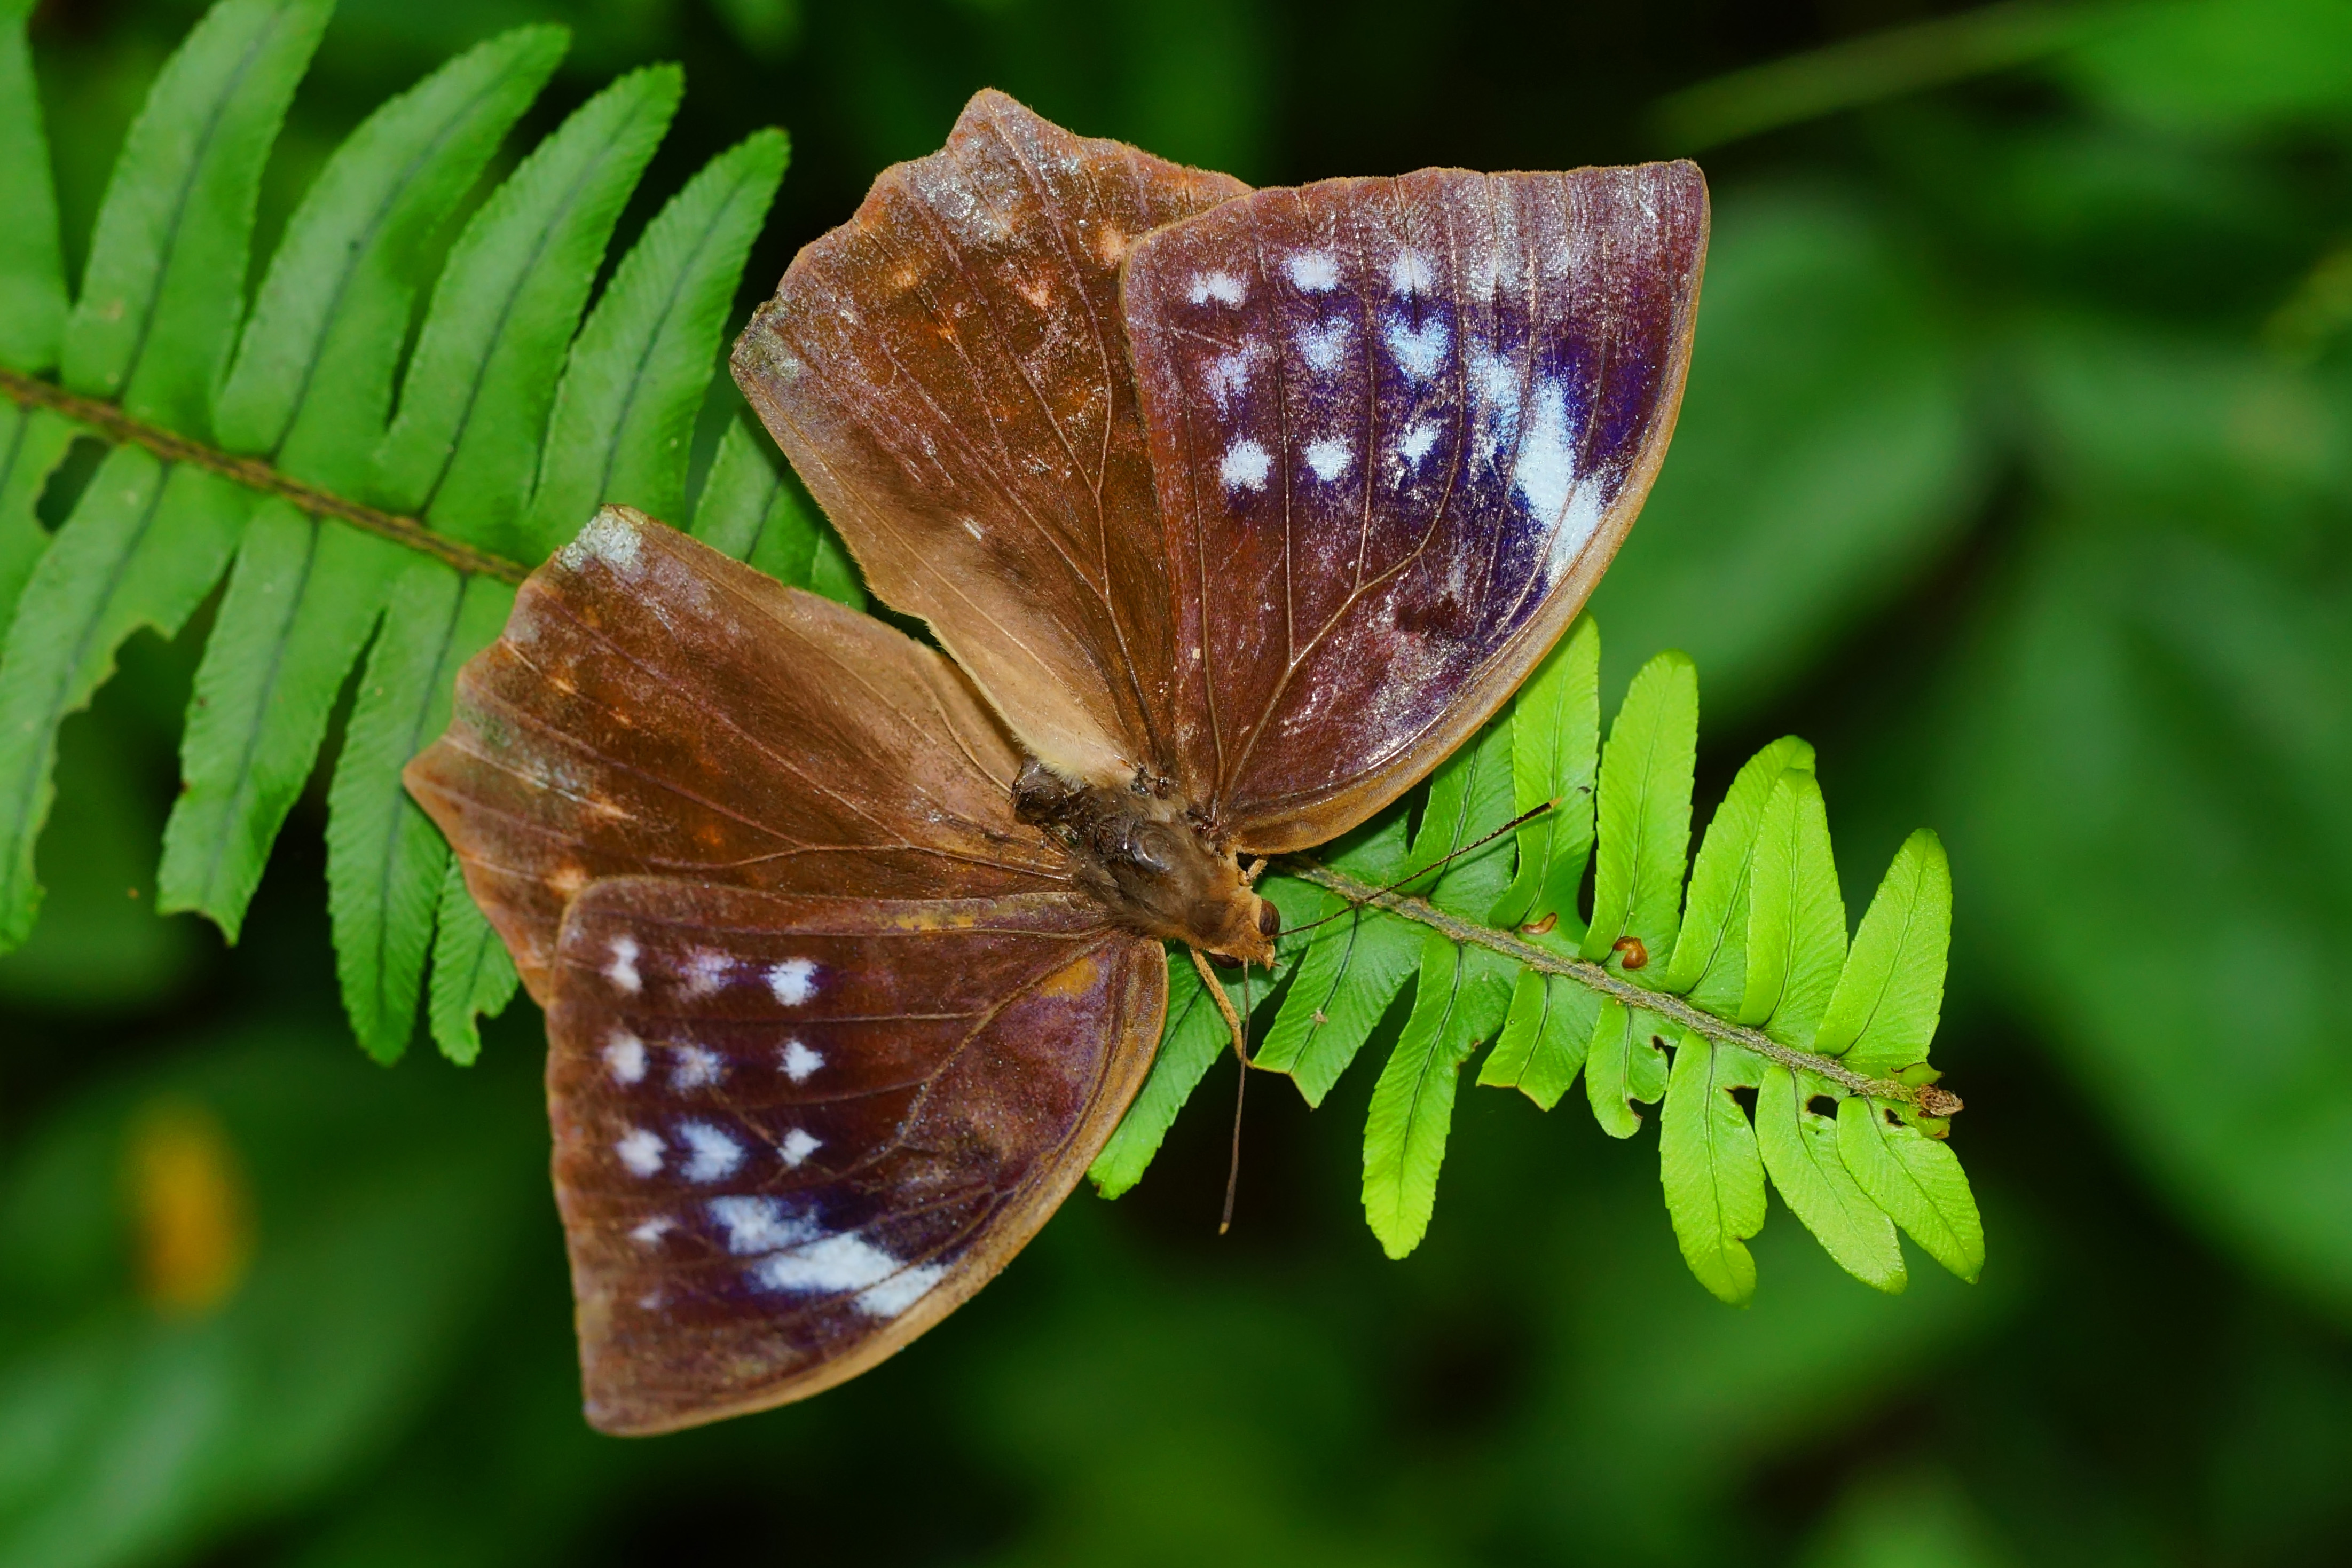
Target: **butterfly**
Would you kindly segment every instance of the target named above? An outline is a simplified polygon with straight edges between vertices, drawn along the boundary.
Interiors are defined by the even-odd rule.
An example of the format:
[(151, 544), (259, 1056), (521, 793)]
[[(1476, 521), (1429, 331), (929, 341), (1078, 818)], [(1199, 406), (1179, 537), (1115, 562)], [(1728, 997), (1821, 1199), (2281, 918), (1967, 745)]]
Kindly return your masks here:
[(922, 1333), (1001, 1270), (1076, 1186), (1143, 1081), (1163, 1025), (1169, 943), (1232, 961), (1269, 963), (1280, 922), (1243, 862), (1328, 841), (1397, 799), (1493, 715), (1570, 623), (1627, 531), (1664, 453), (1685, 377), (1708, 223), (1705, 182), (1689, 162), (1499, 176), (1448, 169), (1265, 190), (1058, 129), (998, 92), (980, 93), (939, 153), (884, 172), (850, 221), (803, 249), (733, 350), (736, 379), (883, 601), (926, 623), (939, 646), (763, 576), (626, 508), (608, 507), (523, 584), (503, 637), (463, 670), (449, 730), (406, 773), (548, 1019), (554, 1180), (571, 1256), (588, 1419), (613, 1433), (657, 1432), (801, 1398), (854, 1375)]

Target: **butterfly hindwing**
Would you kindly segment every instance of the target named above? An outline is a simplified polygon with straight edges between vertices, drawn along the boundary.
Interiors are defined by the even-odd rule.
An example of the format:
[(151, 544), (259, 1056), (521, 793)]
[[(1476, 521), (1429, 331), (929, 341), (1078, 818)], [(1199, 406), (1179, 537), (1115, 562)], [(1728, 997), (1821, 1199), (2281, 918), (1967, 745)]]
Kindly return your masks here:
[(946, 660), (877, 621), (777, 583), (669, 528), (619, 507), (608, 509), (523, 584), (503, 638), (461, 672), (450, 730), (407, 768), (408, 788), (451, 839), (474, 896), (506, 939), (527, 985), (544, 1006), (557, 925), (569, 901), (597, 878), (653, 873), (796, 893), (856, 890), (881, 897), (983, 896), (1067, 887), (1062, 858), (1013, 818), (1009, 794), (1019, 758), (971, 686)]
[(550, 1030), (549, 1096), (556, 1133), (555, 1176), (572, 1258), (589, 1415), (600, 1428), (657, 1431), (803, 1396), (851, 1375), (918, 1335), (992, 1276), (1059, 1205), (1099, 1149), (1149, 1069), (1165, 1001), (1165, 965), (1158, 945), (1108, 927), (1097, 906), (1064, 894), (928, 901), (780, 895), (644, 877), (600, 882), (576, 899), (563, 924)]
[(1485, 175), (1449, 170), (1257, 192), (1162, 231), (1135, 247), (1128, 264), (1124, 308), (1170, 543), (1183, 782), (1248, 849), (1271, 852), (1312, 846), (1352, 826), (1412, 784), (1490, 716), (1567, 625), (1614, 552), (1661, 459), (1679, 402), (1706, 232), (1706, 187), (1695, 165), (1675, 163), (1549, 174)]
[(1118, 267), (1131, 242), (1152, 228), (1207, 209), (1247, 188), (1227, 176), (1175, 166), (1118, 142), (1074, 137), (997, 92), (974, 97), (941, 152), (885, 172), (851, 221), (804, 248), (737, 343), (736, 378), (886, 601), (927, 621), (1028, 748), (1067, 776), (1118, 786), (1163, 753), (1171, 662), (1164, 547), (1118, 304)]

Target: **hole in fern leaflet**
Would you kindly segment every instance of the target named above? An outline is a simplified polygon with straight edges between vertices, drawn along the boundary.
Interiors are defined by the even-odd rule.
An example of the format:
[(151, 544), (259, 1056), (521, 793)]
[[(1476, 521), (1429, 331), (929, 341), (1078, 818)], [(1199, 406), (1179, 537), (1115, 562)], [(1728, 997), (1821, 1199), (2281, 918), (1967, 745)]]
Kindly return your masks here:
[(1743, 1113), (1752, 1118), (1756, 1108), (1758, 1092), (1753, 1086), (1734, 1086), (1727, 1092), (1740, 1107)]
[(1835, 1098), (1825, 1094), (1815, 1094), (1809, 1098), (1805, 1105), (1806, 1111), (1816, 1115), (1833, 1118), (1837, 1112), (1837, 1102)]
[(97, 436), (76, 436), (64, 458), (53, 469), (37, 502), (35, 516), (45, 531), (54, 533), (70, 515), (110, 447)]

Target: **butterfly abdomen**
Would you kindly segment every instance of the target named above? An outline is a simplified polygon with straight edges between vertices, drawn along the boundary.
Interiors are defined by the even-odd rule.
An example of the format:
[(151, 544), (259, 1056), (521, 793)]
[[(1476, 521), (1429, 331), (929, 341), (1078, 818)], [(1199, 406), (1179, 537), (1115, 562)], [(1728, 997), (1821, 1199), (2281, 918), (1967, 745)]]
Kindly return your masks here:
[(1250, 962), (1270, 963), (1278, 916), (1250, 890), (1233, 854), (1213, 841), (1188, 803), (1166, 780), (1139, 777), (1133, 784), (1118, 789), (1067, 781), (1034, 758), (1026, 760), (1013, 788), (1014, 812), (1020, 820), (1042, 828), (1069, 853), (1080, 886), (1097, 899), (1118, 924), (1145, 935)]

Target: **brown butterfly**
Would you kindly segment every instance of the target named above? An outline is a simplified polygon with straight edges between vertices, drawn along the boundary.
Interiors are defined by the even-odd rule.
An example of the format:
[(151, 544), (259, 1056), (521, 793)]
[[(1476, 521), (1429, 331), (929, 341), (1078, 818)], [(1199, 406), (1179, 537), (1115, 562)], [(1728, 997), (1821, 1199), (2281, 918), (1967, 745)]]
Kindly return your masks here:
[(1141, 1083), (1162, 1029), (1168, 941), (1232, 960), (1269, 962), (1279, 919), (1249, 887), (1240, 860), (1324, 842), (1390, 803), (1492, 716), (1570, 622), (1629, 527), (1665, 449), (1683, 384), (1708, 219), (1703, 178), (1690, 163), (1501, 176), (1445, 170), (1264, 191), (1059, 130), (998, 93), (980, 94), (938, 154), (884, 172), (852, 221), (803, 250), (735, 349), (736, 377), (884, 600), (929, 623), (947, 657), (877, 622), (775, 582), (633, 512), (611, 507), (523, 585), (504, 638), (464, 670), (451, 729), (407, 771), (550, 1020), (555, 1183), (571, 1250), (590, 1421), (609, 1432), (656, 1432), (799, 1398), (856, 1375), (927, 1329), (1002, 1269), (1076, 1185)]

